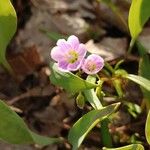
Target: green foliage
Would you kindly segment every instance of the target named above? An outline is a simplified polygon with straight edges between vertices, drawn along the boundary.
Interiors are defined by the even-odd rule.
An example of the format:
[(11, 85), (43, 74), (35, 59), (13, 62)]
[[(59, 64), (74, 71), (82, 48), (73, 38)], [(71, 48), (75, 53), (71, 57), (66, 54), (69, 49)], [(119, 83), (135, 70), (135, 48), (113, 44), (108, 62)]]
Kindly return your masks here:
[(141, 112), (142, 111), (140, 106), (134, 103), (129, 102), (125, 101), (126, 102), (123, 102), (126, 107), (127, 105), (127, 109), (130, 114), (135, 118), (139, 117), (138, 116)]
[(3, 102), (0, 99), (0, 139), (9, 143), (16, 144), (33, 144), (35, 143), (44, 146), (44, 145), (48, 145), (60, 141), (59, 139), (55, 138), (44, 137), (32, 132), (26, 125), (22, 119), (14, 112)]
[(130, 145), (117, 148), (103, 148), (103, 150), (144, 150), (144, 147), (140, 144), (132, 144)]
[(121, 80), (116, 78), (116, 80), (115, 78), (112, 82), (114, 86), (119, 97), (120, 98), (124, 97), (123, 96), (122, 85), (121, 87), (122, 84)]
[[(146, 53), (146, 49), (139, 43), (137, 43), (137, 45), (139, 52), (141, 56), (139, 64), (139, 75), (140, 75), (145, 78), (149, 80), (150, 80), (150, 70), (149, 72), (150, 60), (148, 54)], [(142, 89), (142, 93), (143, 91), (144, 98), (150, 102), (150, 92), (148, 91), (143, 88)]]
[(0, 62), (4, 67), (10, 71), (11, 71), (11, 69), (6, 59), (5, 52), (6, 54), (6, 48), (11, 39), (16, 31), (17, 23), (17, 18), (16, 13), (12, 5), (10, 0), (0, 0)]
[(130, 8), (128, 21), (129, 25), (130, 32), (133, 39), (135, 40), (138, 36), (140, 32), (141, 32), (144, 25), (149, 18), (150, 16), (150, 0), (132, 0), (132, 3)]
[(150, 80), (147, 79), (141, 76), (133, 75), (134, 74), (129, 74), (125, 76), (124, 77), (138, 84), (148, 91), (150, 92)]
[[(91, 90), (84, 90), (84, 92), (83, 92), (87, 101), (89, 102), (94, 109), (98, 109), (102, 108), (102, 103), (101, 105), (100, 101), (96, 95), (94, 89), (89, 89)], [(92, 76), (88, 76), (86, 80), (89, 82), (94, 84), (96, 81), (96, 77)]]
[(84, 80), (70, 72), (63, 72), (59, 70), (57, 65), (56, 63), (51, 65), (52, 73), (50, 76), (50, 79), (53, 84), (63, 87), (63, 88), (72, 94), (74, 94), (83, 90), (88, 89), (94, 88), (98, 86), (97, 85)]
[(85, 105), (85, 99), (82, 93), (80, 91), (78, 95), (76, 98), (76, 103), (77, 105), (80, 109), (84, 109), (83, 108)]
[(73, 126), (70, 130), (69, 132), (68, 139), (71, 144), (72, 144), (73, 148), (71, 149), (76, 150), (77, 150), (86, 136), (92, 129), (95, 125), (104, 119), (106, 119), (106, 118), (117, 110), (120, 104), (121, 103), (116, 103), (111, 105), (110, 105), (98, 110), (93, 110), (89, 112), (80, 118)]
[(150, 144), (150, 111), (149, 111), (146, 122), (145, 132), (146, 138), (148, 143)]

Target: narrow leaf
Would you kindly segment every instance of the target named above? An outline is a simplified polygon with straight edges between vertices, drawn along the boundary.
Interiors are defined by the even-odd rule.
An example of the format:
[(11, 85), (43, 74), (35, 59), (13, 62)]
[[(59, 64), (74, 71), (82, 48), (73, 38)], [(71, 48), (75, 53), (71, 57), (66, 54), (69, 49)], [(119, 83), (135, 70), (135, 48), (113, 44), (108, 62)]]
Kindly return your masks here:
[(149, 111), (146, 122), (145, 132), (146, 138), (148, 143), (150, 144), (150, 111)]
[(73, 126), (70, 130), (69, 132), (68, 139), (71, 144), (72, 144), (73, 148), (73, 150), (77, 150), (86, 136), (92, 129), (95, 125), (101, 121), (106, 118), (110, 115), (117, 110), (120, 104), (121, 103), (117, 103), (113, 104), (103, 108), (104, 109), (97, 110), (93, 110), (89, 112), (80, 118)]
[(34, 144), (34, 143), (44, 146), (42, 145), (46, 145), (58, 142), (59, 141), (60, 141), (59, 139), (55, 138), (44, 137), (36, 134), (29, 130), (29, 129), (21, 118), (7, 106), (4, 102), (0, 100), (0, 139), (9, 143), (16, 144)]
[[(150, 60), (148, 54), (147, 55), (145, 47), (141, 44), (139, 43), (137, 44), (139, 52), (141, 56), (139, 64), (139, 75), (149, 80), (150, 80), (150, 72), (148, 68), (150, 67)], [(146, 90), (143, 88), (141, 88), (144, 96), (144, 98), (150, 102), (150, 92)]]
[(44, 136), (39, 135), (35, 133), (30, 130), (30, 133), (34, 142), (35, 143), (39, 145), (44, 146), (56, 143), (63, 141), (62, 140), (58, 138), (52, 138)]
[(133, 39), (136, 39), (140, 32), (141, 32), (144, 25), (149, 18), (150, 16), (150, 0), (132, 0), (132, 3), (130, 8), (128, 21), (129, 25), (130, 32)]
[[(94, 91), (94, 89), (89, 89), (91, 90), (84, 90), (83, 92), (87, 101), (91, 104), (94, 109), (98, 109), (102, 108), (102, 105), (99, 99), (96, 95)], [(96, 77), (92, 76), (88, 76), (86, 80), (89, 82), (94, 84), (96, 81)]]
[(17, 18), (16, 13), (10, 0), (0, 0), (0, 63), (4, 65), (9, 71), (11, 70), (9, 65), (6, 59), (5, 52), (6, 54), (6, 48), (11, 39), (16, 31), (17, 23)]
[(134, 74), (129, 74), (123, 77), (125, 77), (126, 78), (133, 81), (134, 82), (138, 84), (144, 88), (148, 91), (150, 91), (150, 80), (147, 79), (141, 76), (133, 75)]
[(103, 150), (144, 150), (144, 147), (140, 144), (133, 144), (129, 145), (117, 148), (103, 148)]
[(58, 69), (58, 65), (56, 63), (51, 65), (52, 71), (51, 76), (50, 74), (50, 79), (53, 84), (63, 87), (64, 89), (73, 94), (80, 91), (87, 89), (91, 89), (92, 88), (97, 87), (97, 85), (84, 80), (81, 78), (77, 76), (70, 72), (63, 72)]

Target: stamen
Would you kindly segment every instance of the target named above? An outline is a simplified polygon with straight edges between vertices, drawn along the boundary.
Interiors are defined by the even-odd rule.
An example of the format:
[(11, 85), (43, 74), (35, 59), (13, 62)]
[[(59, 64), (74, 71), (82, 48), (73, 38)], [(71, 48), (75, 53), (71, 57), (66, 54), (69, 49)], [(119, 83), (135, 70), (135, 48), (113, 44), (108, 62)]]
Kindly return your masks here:
[(74, 50), (70, 50), (68, 54), (69, 54), (69, 58), (68, 59), (69, 63), (73, 63), (77, 61), (78, 59), (78, 53)]
[(90, 61), (87, 65), (87, 69), (90, 71), (94, 71), (96, 68), (96, 64), (94, 62)]

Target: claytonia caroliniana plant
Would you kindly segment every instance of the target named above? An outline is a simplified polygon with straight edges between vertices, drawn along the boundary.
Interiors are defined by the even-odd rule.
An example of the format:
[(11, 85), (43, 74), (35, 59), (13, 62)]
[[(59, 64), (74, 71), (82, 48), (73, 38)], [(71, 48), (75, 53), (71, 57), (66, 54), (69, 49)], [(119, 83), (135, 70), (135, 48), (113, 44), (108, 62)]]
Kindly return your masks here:
[(73, 35), (69, 37), (67, 41), (64, 39), (60, 39), (58, 40), (56, 46), (51, 51), (51, 58), (58, 62), (58, 66), (60, 70), (65, 72), (68, 71), (76, 71), (81, 68), (82, 68), (85, 73), (90, 74), (95, 74), (97, 73), (103, 68), (104, 64), (104, 59), (99, 56), (95, 54), (89, 55), (86, 60), (84, 57), (86, 56), (87, 51), (85, 45), (79, 42), (79, 39), (75, 36)]
[[(113, 115), (110, 119), (109, 116), (117, 110), (120, 103), (110, 104), (102, 98), (106, 95), (103, 90), (103, 83), (107, 83), (117, 91), (112, 94), (107, 91), (108, 96), (111, 95), (115, 97), (117, 101), (121, 101), (123, 105), (127, 107), (129, 113), (136, 118), (141, 111), (141, 107), (135, 104), (125, 100), (124, 93), (122, 86), (125, 82), (124, 79), (128, 79), (133, 81), (142, 87), (145, 103), (142, 103), (142, 107), (146, 102), (147, 110), (150, 110), (150, 72), (149, 71), (150, 62), (148, 52), (144, 46), (137, 39), (144, 25), (150, 17), (150, 0), (133, 0), (131, 6), (129, 14), (129, 27), (132, 39), (127, 53), (130, 54), (135, 42), (137, 45), (137, 49), (139, 52), (141, 61), (139, 63), (139, 75), (128, 74), (125, 70), (119, 69), (123, 59), (115, 64), (114, 68), (106, 62), (104, 67), (104, 60), (99, 56), (94, 54), (88, 55), (86, 48), (84, 44), (80, 43), (78, 38), (73, 35), (69, 37), (67, 41), (63, 39), (58, 40), (57, 46), (52, 49), (51, 56), (57, 63), (52, 63), (51, 66), (52, 71), (50, 77), (51, 83), (61, 86), (71, 94), (76, 97), (77, 106), (82, 109), (86, 104), (90, 105), (88, 113), (84, 114), (72, 127), (69, 131), (68, 140), (72, 146), (72, 150), (77, 150), (88, 133), (99, 123), (100, 123), (101, 132), (100, 132), (102, 144), (106, 147), (105, 150), (144, 150), (144, 148), (135, 138), (137, 137), (131, 137), (130, 143), (135, 143), (119, 148), (111, 148), (113, 145), (112, 138), (109, 132), (108, 124), (111, 119), (113, 120)], [(52, 138), (39, 135), (30, 130), (22, 119), (7, 105), (0, 99), (0, 140), (13, 144), (37, 144), (43, 146), (63, 141), (62, 139), (56, 138)], [(7, 61), (5, 55), (7, 46), (16, 30), (17, 24), (17, 18), (16, 13), (10, 0), (1, 0), (0, 3), (0, 63), (9, 71), (13, 74), (13, 71)], [(146, 122), (145, 133), (148, 144), (150, 144), (150, 111), (149, 112)], [(105, 1), (110, 7), (115, 8), (110, 1)], [(84, 71), (88, 76), (81, 75)], [(85, 58), (87, 54), (87, 58)]]
[[(101, 129), (101, 137), (103, 146), (107, 147), (106, 150), (110, 150), (108, 149), (114, 146), (113, 145), (112, 138), (109, 132), (108, 123), (109, 125), (109, 116), (117, 110), (120, 104), (121, 103), (116, 103), (106, 106), (107, 102), (102, 101), (105, 94), (103, 90), (103, 84), (106, 82), (112, 85), (116, 91), (117, 95), (113, 95), (119, 98), (117, 100), (124, 99), (124, 95), (122, 85), (125, 79), (129, 79), (141, 85), (150, 92), (150, 88), (144, 84), (148, 81), (140, 77), (128, 74), (125, 70), (119, 68), (121, 63), (124, 61), (120, 60), (114, 67), (114, 68), (106, 62), (104, 67), (104, 60), (101, 56), (94, 54), (88, 54), (87, 50), (84, 44), (80, 43), (78, 38), (72, 34), (67, 40), (63, 39), (58, 40), (55, 47), (51, 51), (51, 58), (56, 62), (51, 64), (52, 72), (50, 76), (51, 83), (62, 87), (76, 98), (76, 105), (81, 109), (85, 107), (85, 103), (89, 103), (93, 109), (86, 114), (81, 117), (72, 127), (69, 132), (68, 139), (71, 145), (73, 150), (77, 150), (80, 146), (82, 142), (87, 135), (97, 123), (100, 123)], [(139, 144), (132, 144), (126, 147), (130, 150), (136, 146), (142, 150), (143, 150), (143, 146)], [(130, 113), (136, 117), (135, 110), (130, 110)], [(82, 76), (83, 72), (87, 74), (87, 76)], [(127, 102), (126, 105), (135, 105)], [(124, 147), (118, 150), (126, 148)], [(99, 72), (102, 70), (102, 73)], [(103, 105), (104, 102), (105, 108)], [(115, 148), (112, 149), (115, 150)]]
[[(87, 56), (87, 58), (86, 59), (87, 50), (84, 44), (80, 43), (78, 38), (76, 36), (72, 35), (67, 39), (67, 41), (64, 39), (59, 39), (56, 44), (57, 46), (54, 47), (51, 51), (51, 58), (57, 62), (53, 64), (52, 69), (51, 82), (57, 85), (64, 87), (64, 88), (72, 93), (78, 93), (78, 96), (76, 98), (76, 102), (79, 107), (79, 108), (83, 108), (85, 103), (85, 96), (89, 102), (96, 111), (91, 111), (76, 122), (70, 131), (69, 134), (68, 138), (73, 147), (73, 150), (76, 150), (81, 144), (85, 137), (91, 129), (95, 126), (97, 121), (103, 120), (104, 118), (108, 116), (112, 113), (116, 111), (119, 105), (118, 103), (111, 105), (107, 107), (103, 107), (101, 103), (96, 95), (96, 91), (91, 90), (97, 88), (101, 89), (101, 88), (97, 86), (102, 86), (102, 83), (101, 85), (96, 83), (97, 77), (99, 75), (95, 75), (104, 67), (104, 59), (100, 56), (95, 54), (91, 54)], [(110, 137), (109, 131), (108, 130), (108, 126), (107, 121), (106, 123), (104, 119), (102, 126), (103, 130), (107, 131), (106, 132), (104, 137), (104, 134), (102, 137), (105, 144), (103, 145), (110, 147), (112, 144)], [(80, 76), (83, 72), (88, 75), (86, 80), (81, 78), (80, 78), (79, 74), (73, 74), (74, 71), (80, 71)], [(87, 121), (87, 125), (84, 125), (86, 121)], [(91, 98), (93, 97), (97, 98), (95, 99)], [(90, 118), (94, 118), (91, 121)], [(101, 93), (100, 89), (99, 92)], [(73, 139), (71, 138), (74, 137)]]

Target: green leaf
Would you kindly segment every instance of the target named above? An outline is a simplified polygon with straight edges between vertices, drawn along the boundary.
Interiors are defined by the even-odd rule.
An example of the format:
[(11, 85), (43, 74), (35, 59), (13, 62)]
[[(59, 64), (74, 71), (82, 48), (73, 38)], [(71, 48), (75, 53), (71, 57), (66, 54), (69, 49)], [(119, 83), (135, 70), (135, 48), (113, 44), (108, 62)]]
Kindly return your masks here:
[(33, 144), (35, 143), (43, 146), (46, 145), (54, 143), (59, 141), (59, 139), (55, 138), (51, 138), (38, 135), (39, 134), (34, 133), (28, 129), (28, 128), (22, 119), (14, 112), (2, 101), (0, 99), (0, 139), (9, 143), (16, 144)]
[[(149, 72), (150, 60), (148, 54), (146, 53), (146, 49), (139, 43), (137, 44), (139, 52), (141, 56), (139, 64), (139, 75), (149, 80), (150, 80), (150, 70)], [(145, 99), (147, 99), (150, 103), (150, 92), (142, 88), (141, 88)]]
[(147, 79), (141, 76), (133, 75), (134, 74), (130, 74), (123, 76), (128, 79), (133, 81), (134, 82), (138, 84), (144, 88), (148, 91), (150, 91), (150, 80)]
[(133, 144), (129, 145), (117, 148), (103, 148), (103, 150), (144, 150), (144, 147), (140, 144)]
[(63, 87), (64, 89), (73, 94), (81, 91), (87, 89), (89, 89), (97, 87), (97, 85), (84, 80), (81, 78), (77, 76), (70, 72), (64, 72), (60, 71), (57, 64), (56, 63), (51, 65), (52, 71), (51, 76), (50, 74), (50, 79), (53, 84), (56, 85)]
[(125, 101), (123, 102), (126, 107), (127, 105), (127, 109), (130, 114), (135, 118), (139, 117), (138, 116), (138, 113), (139, 115), (142, 111), (140, 106), (134, 103), (129, 102)]
[(6, 54), (6, 48), (11, 39), (16, 31), (17, 23), (17, 18), (15, 10), (12, 5), (10, 0), (0, 0), (0, 63), (3, 64), (4, 67), (10, 71), (11, 69), (6, 59), (5, 52)]
[[(94, 89), (89, 89), (91, 90), (84, 90), (83, 92), (85, 96), (87, 101), (91, 104), (94, 109), (98, 109), (102, 108), (102, 105), (99, 99), (96, 95)], [(96, 77), (92, 76), (88, 76), (86, 80), (91, 83), (95, 83), (96, 81)]]
[(76, 102), (77, 106), (81, 109), (83, 109), (85, 105), (85, 99), (82, 93), (80, 91), (78, 95), (76, 98)]
[(73, 150), (77, 150), (86, 136), (92, 129), (95, 125), (101, 121), (106, 118), (117, 110), (120, 104), (121, 103), (116, 103), (114, 104), (113, 104), (103, 108), (104, 109), (97, 110), (93, 110), (89, 112), (80, 118), (73, 126), (70, 130), (69, 132), (68, 139), (71, 144), (72, 144), (73, 148)]
[(146, 122), (145, 133), (147, 141), (149, 144), (150, 146), (150, 111), (149, 111)]
[(140, 32), (141, 32), (144, 25), (149, 18), (150, 16), (150, 0), (132, 0), (132, 3), (130, 8), (128, 21), (129, 25), (130, 32), (133, 39), (136, 39)]

